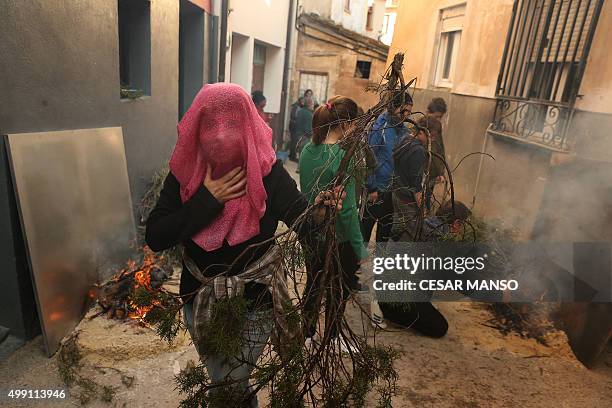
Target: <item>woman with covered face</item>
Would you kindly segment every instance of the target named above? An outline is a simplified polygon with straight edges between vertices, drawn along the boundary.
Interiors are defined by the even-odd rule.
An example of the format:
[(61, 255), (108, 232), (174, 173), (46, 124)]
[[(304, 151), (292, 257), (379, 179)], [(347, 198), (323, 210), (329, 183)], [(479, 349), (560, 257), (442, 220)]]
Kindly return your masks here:
[[(183, 271), (179, 290), (185, 303), (184, 312), (185, 321), (213, 385), (230, 384), (233, 395), (242, 400), (244, 406), (257, 407), (257, 397), (249, 387), (249, 376), (275, 325), (273, 309), (288, 297), (280, 253), (272, 238), (280, 220), (290, 227), (307, 208), (308, 202), (298, 190), (295, 182), (276, 158), (272, 145), (272, 131), (262, 119), (249, 95), (239, 85), (221, 83), (204, 86), (178, 126), (178, 139), (169, 164), (170, 168), (158, 201), (147, 222), (146, 241), (153, 251), (160, 251), (180, 244), (184, 245)], [(248, 301), (246, 323), (242, 331), (242, 351), (236, 356), (216, 355), (204, 346), (206, 333), (202, 330), (215, 302), (227, 296), (242, 296)], [(303, 237), (311, 224), (306, 222), (298, 233)], [(342, 205), (335, 196), (324, 204)]]

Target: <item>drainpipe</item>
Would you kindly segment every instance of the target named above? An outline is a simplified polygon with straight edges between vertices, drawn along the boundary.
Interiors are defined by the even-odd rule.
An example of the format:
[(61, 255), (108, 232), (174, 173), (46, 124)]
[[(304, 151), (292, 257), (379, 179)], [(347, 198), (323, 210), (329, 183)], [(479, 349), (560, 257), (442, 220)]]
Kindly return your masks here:
[(489, 134), (488, 132), (491, 127), (491, 123), (485, 132), (481, 149), (480, 159), (479, 161), (477, 173), (475, 183), (473, 195), (471, 208), (473, 209), (475, 205), (476, 200), (480, 181), (484, 158), (485, 158), (486, 148)]
[(279, 127), (278, 138), (276, 142), (277, 147), (282, 148), (284, 137), (285, 123), (287, 110), (288, 90), (290, 71), (293, 25), (293, 19), (295, 0), (289, 0), (289, 7), (287, 25), (285, 50), (284, 61), (284, 66), (282, 82), (281, 101), (281, 115)]
[(227, 43), (227, 32), (228, 20), (229, 4), (229, 0), (221, 0), (221, 12), (220, 16), (221, 20), (220, 25), (220, 36), (219, 40), (220, 44), (219, 51), (219, 61), (218, 82), (225, 82), (226, 61)]

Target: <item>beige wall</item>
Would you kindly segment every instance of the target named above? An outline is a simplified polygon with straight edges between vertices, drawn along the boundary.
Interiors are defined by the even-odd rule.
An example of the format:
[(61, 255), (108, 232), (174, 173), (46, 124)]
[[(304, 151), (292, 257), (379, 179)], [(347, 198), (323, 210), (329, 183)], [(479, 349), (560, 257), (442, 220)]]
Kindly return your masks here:
[[(365, 110), (378, 102), (378, 94), (364, 91), (370, 82), (378, 82), (386, 70), (386, 61), (362, 55), (348, 49), (306, 37), (300, 33), (298, 37), (296, 56), (291, 78), (290, 100), (295, 101), (298, 97), (300, 72), (327, 73), (328, 77), (328, 88), (327, 93), (328, 97), (341, 94), (353, 99)], [(354, 75), (357, 59), (372, 61), (370, 80), (355, 78)], [(333, 38), (311, 28), (307, 28), (308, 33), (313, 33), (317, 36), (338, 42), (338, 38)]]
[[(448, 112), (443, 121), (444, 137), (447, 163), (454, 171), (452, 175), (455, 189), (455, 199), (471, 207), (478, 215), (490, 220), (500, 220), (507, 226), (516, 229), (519, 238), (524, 239), (529, 237), (535, 224), (547, 179), (549, 169), (551, 153), (541, 148), (513, 141), (509, 139), (489, 136), (483, 149), (487, 126), (492, 118), (495, 107), (495, 100), (489, 98), (475, 97), (451, 93), (447, 90), (440, 89), (434, 90), (420, 89), (415, 92), (415, 107), (422, 111), (433, 97), (442, 97), (447, 101)], [(478, 186), (476, 184), (481, 158), (482, 164)], [(472, 153), (484, 151), (493, 158)]]
[(609, 42), (612, 38), (612, 1), (604, 1), (604, 3), (587, 62), (585, 73), (581, 85), (579, 94), (584, 96), (576, 100), (576, 107), (581, 110), (604, 113), (612, 113), (612, 59)]
[[(545, 231), (555, 231), (556, 237), (576, 238), (576, 231), (593, 233), (590, 238), (604, 236), (593, 229), (593, 217), (605, 216), (602, 206), (609, 205), (609, 193), (612, 189), (612, 174), (605, 176), (601, 171), (589, 179), (587, 188), (568, 191), (567, 177), (573, 180), (582, 174), (596, 174), (592, 169), (607, 168), (612, 160), (612, 88), (612, 61), (607, 43), (612, 36), (612, 2), (604, 2), (579, 93), (584, 96), (576, 101), (576, 109), (569, 132), (577, 142), (572, 155), (553, 153), (546, 149), (501, 137), (488, 136), (484, 151), (496, 159), (484, 158), (477, 186), (480, 155), (467, 157), (453, 175), (458, 199), (474, 206), (475, 212), (489, 219), (501, 219), (507, 225), (517, 229), (521, 238), (533, 237), (532, 232), (539, 219), (549, 220)], [(449, 108), (444, 124), (444, 137), (448, 163), (453, 169), (466, 154), (482, 151), (487, 126), (492, 120), (495, 107), (495, 89), (514, 0), (467, 0), (460, 49), (452, 88), (437, 88), (431, 85), (440, 10), (464, 2), (451, 0), (405, 1), (400, 4), (394, 36), (389, 55), (390, 60), (397, 51), (406, 53), (404, 73), (407, 79), (417, 77), (418, 81), (415, 103), (417, 110), (424, 110), (428, 101), (436, 95), (446, 98)], [(599, 206), (584, 204), (584, 208), (576, 206), (576, 197), (583, 195), (585, 191), (592, 191)], [(564, 223), (559, 223), (559, 207), (566, 208), (573, 218)], [(571, 170), (561, 172), (562, 176), (553, 176), (563, 166), (573, 166)], [(551, 206), (550, 197), (563, 197)], [(549, 205), (542, 204), (548, 194)]]
[[(394, 36), (389, 55), (390, 60), (396, 52), (406, 52), (404, 75), (408, 78), (418, 77), (418, 88), (432, 88), (432, 75), (437, 38), (439, 11), (447, 7), (460, 4), (466, 4), (466, 14), (452, 92), (461, 94), (494, 98), (496, 84), (514, 0), (433, 0), (431, 1), (405, 1), (400, 4)], [(576, 101), (576, 108), (587, 111), (605, 113), (612, 113), (612, 60), (607, 42), (612, 38), (612, 2), (604, 2), (579, 93), (584, 96)]]
[[(454, 81), (453, 92), (462, 94), (486, 97), (494, 97), (496, 85), (508, 28), (511, 19), (513, 0), (467, 0), (466, 15)], [(433, 48), (430, 53), (433, 58)]]
[(434, 0), (432, 1), (406, 1), (400, 3), (393, 40), (390, 50), (389, 59), (397, 52), (406, 52), (404, 75), (408, 78), (418, 77), (417, 88), (429, 88), (433, 81), (434, 54), (437, 47), (437, 36), (440, 10), (457, 5), (466, 4), (466, 13), (452, 92), (485, 97), (494, 97), (497, 77), (512, 9), (513, 0)]

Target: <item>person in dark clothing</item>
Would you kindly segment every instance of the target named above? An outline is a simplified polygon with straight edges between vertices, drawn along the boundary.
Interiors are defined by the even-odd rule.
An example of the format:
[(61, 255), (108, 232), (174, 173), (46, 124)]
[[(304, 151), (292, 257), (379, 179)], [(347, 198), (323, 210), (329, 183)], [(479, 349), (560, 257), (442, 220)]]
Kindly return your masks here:
[(396, 94), (388, 111), (379, 116), (373, 126), (368, 138), (368, 142), (379, 164), (372, 175), (368, 176), (367, 183), (368, 198), (361, 224), (361, 229), (364, 241), (369, 242), (374, 225), (378, 223), (375, 242), (379, 243), (388, 241), (391, 231), (393, 216), (393, 205), (390, 185), (394, 170), (394, 166), (392, 154), (393, 150), (408, 133), (403, 121), (412, 113), (413, 100), (408, 91)]
[(262, 91), (257, 90), (252, 93), (252, 100), (256, 107), (259, 114), (262, 118), (266, 124), (270, 125), (271, 118), (270, 114), (266, 113), (264, 110), (267, 104), (267, 100)]
[(312, 134), (312, 126), (314, 111), (314, 103), (312, 99), (305, 99), (305, 106), (300, 109), (297, 114), (296, 123), (296, 127), (295, 132), (297, 140), (296, 141), (296, 162), (297, 160), (297, 144), (300, 143), (300, 146), (304, 146), (310, 138)]
[(300, 137), (297, 133), (297, 119), (298, 113), (304, 106), (304, 97), (302, 96), (295, 102), (291, 105), (289, 125), (290, 141), (290, 148), (289, 159), (293, 161), (297, 161), (297, 144)]
[(442, 132), (442, 120), (447, 111), (447, 106), (444, 99), (439, 97), (432, 99), (428, 106), (426, 115), (419, 120), (418, 125), (428, 129), (430, 138), (432, 158), (431, 159), (431, 166), (429, 174), (429, 182), (425, 192), (425, 206), (429, 212), (432, 208), (432, 202), (434, 186), (438, 183), (443, 183), (445, 179), (445, 167), (441, 158), (445, 158), (445, 150)]
[(420, 226), (419, 221), (423, 196), (423, 176), (427, 163), (427, 133), (418, 127), (416, 136), (406, 136), (402, 142), (396, 148), (393, 153), (395, 172), (393, 183), (393, 205), (394, 209), (391, 235), (394, 241), (412, 241), (417, 240)]
[[(386, 302), (379, 302), (379, 306), (385, 319), (399, 326), (413, 329), (426, 336), (434, 338), (444, 337), (448, 330), (448, 322), (429, 300), (432, 296), (432, 292), (422, 292), (423, 301), (402, 303)], [(458, 238), (463, 237), (464, 225), (472, 213), (462, 202), (455, 202), (454, 211), (451, 202), (446, 202), (437, 212), (435, 216), (431, 216), (425, 219), (424, 224), (423, 241), (438, 242), (452, 235)]]
[[(251, 245), (265, 241), (273, 236), (280, 220), (289, 226), (304, 212), (308, 205), (307, 201), (297, 189), (297, 185), (279, 160), (273, 164), (268, 175), (263, 178), (263, 185), (267, 195), (265, 213), (259, 221), (259, 234), (237, 245), (231, 245), (226, 242), (217, 250), (205, 251), (190, 238), (224, 212), (224, 203), (237, 197), (232, 188), (244, 179), (244, 171), (233, 171), (216, 180), (211, 179), (209, 175), (191, 198), (185, 202), (181, 202), (180, 183), (171, 171), (166, 178), (156, 206), (149, 215), (145, 238), (148, 246), (154, 251), (160, 251), (182, 243), (193, 260), (205, 270), (205, 275), (211, 277), (221, 274), (235, 275), (241, 272), (248, 264), (262, 256), (271, 246), (272, 242), (250, 248)], [(185, 270), (181, 275), (180, 293), (188, 303), (191, 296), (201, 285), (199, 281)], [(250, 300), (258, 300), (260, 295), (266, 293), (266, 288), (258, 284), (246, 284), (245, 297)]]
[[(248, 385), (251, 371), (272, 330), (271, 305), (275, 303), (270, 287), (243, 277), (244, 292), (236, 294), (247, 299), (249, 304), (241, 354), (231, 358), (207, 353), (198, 343), (201, 333), (195, 332), (195, 323), (200, 321), (199, 310), (194, 307), (194, 294), (200, 295), (201, 288), (212, 283), (196, 279), (196, 275), (218, 279), (240, 278), (245, 270), (276, 248), (273, 240), (279, 221), (291, 226), (308, 207), (308, 201), (299, 191), (295, 182), (276, 158), (271, 145), (272, 132), (259, 115), (248, 95), (239, 85), (221, 83), (204, 86), (178, 126), (178, 140), (170, 162), (170, 170), (155, 208), (150, 213), (146, 226), (146, 242), (153, 251), (168, 249), (180, 243), (184, 245), (184, 259), (179, 291), (184, 301), (184, 318), (213, 385), (232, 381), (239, 397), (244, 399), (249, 407), (257, 407), (257, 397)], [(331, 193), (323, 192), (315, 198), (315, 203), (341, 206), (340, 199)], [(306, 222), (297, 232), (303, 242), (313, 226), (312, 222)]]

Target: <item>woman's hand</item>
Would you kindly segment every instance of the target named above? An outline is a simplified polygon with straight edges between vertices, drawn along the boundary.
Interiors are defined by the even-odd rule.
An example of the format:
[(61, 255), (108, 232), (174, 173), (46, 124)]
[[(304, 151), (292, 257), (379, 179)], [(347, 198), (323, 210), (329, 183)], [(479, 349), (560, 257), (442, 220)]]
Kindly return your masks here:
[(245, 171), (240, 167), (235, 168), (216, 180), (213, 180), (211, 176), (212, 171), (210, 165), (208, 165), (205, 178), (203, 184), (219, 203), (223, 204), (228, 201), (243, 196), (246, 192), (246, 182)]
[(343, 190), (342, 186), (338, 186), (332, 190), (322, 191), (315, 199), (315, 208), (313, 212), (313, 217), (316, 224), (320, 224), (324, 221), (326, 211), (325, 207), (335, 207), (336, 211), (340, 211), (342, 208), (342, 203), (346, 195), (346, 191)]

